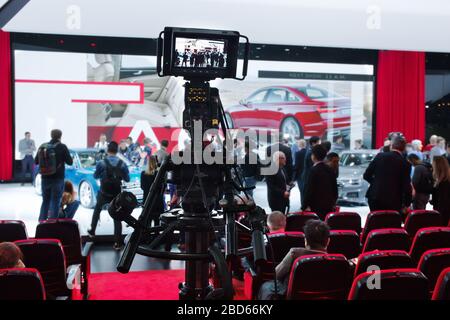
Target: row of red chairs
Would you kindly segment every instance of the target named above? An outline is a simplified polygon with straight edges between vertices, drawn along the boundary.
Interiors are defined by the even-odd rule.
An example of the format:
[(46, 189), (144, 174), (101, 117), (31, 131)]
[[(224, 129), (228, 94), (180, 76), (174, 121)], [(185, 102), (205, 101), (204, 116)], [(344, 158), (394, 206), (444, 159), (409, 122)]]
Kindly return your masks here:
[[(364, 228), (361, 228), (361, 218), (359, 214), (355, 212), (334, 212), (330, 213), (326, 216), (325, 221), (330, 227), (331, 230), (354, 230), (361, 238), (361, 243), (364, 243), (367, 237), (372, 230), (390, 228), (402, 228), (403, 218), (400, 212), (388, 210), (382, 211), (374, 211), (369, 213), (365, 223)], [(418, 230), (427, 227), (443, 226), (443, 220), (439, 212), (432, 210), (414, 210), (409, 213), (404, 223), (403, 227), (412, 239)], [(286, 231), (303, 231), (303, 227), (309, 219), (319, 219), (318, 215), (313, 212), (298, 212), (288, 214), (287, 218)]]
[[(355, 231), (343, 230), (332, 230), (330, 233), (330, 243), (328, 249), (329, 254), (341, 254), (347, 259), (359, 257), (354, 275), (355, 277), (365, 271), (370, 264), (380, 265), (382, 269), (391, 268), (411, 268), (419, 265), (423, 266), (423, 270), (427, 270), (429, 263), (427, 258), (419, 259), (429, 253), (435, 256), (443, 256), (444, 262), (447, 261), (450, 267), (450, 249), (442, 253), (440, 248), (450, 248), (450, 228), (436, 227), (438, 228), (424, 228), (417, 233), (412, 246), (410, 250), (406, 252), (401, 250), (375, 251), (366, 252), (360, 255), (360, 245), (359, 238)], [(304, 234), (301, 232), (279, 232), (270, 234), (268, 237), (270, 245), (267, 246), (267, 252), (268, 262), (262, 269), (260, 274), (256, 274), (253, 270), (248, 270), (244, 273), (245, 289), (246, 296), (249, 298), (255, 298), (261, 284), (265, 281), (272, 280), (274, 275), (274, 265), (278, 264), (289, 251), (292, 247), (304, 247)], [(434, 285), (436, 272), (432, 273), (427, 271), (426, 274), (433, 274), (435, 275), (430, 282)], [(396, 245), (392, 241), (385, 243), (385, 247)], [(368, 236), (367, 242), (371, 240), (371, 236)], [(379, 230), (374, 230), (375, 235)], [(386, 248), (380, 248), (379, 249), (386, 250)], [(245, 265), (251, 265), (249, 262)]]
[[(67, 286), (68, 271), (72, 269), (80, 273), (80, 293), (84, 299), (88, 296), (88, 277), (90, 270), (89, 252), (93, 243), (86, 243), (83, 247), (77, 222), (69, 219), (53, 219), (51, 220), (43, 221), (37, 226), (35, 238), (28, 238), (25, 226), (22, 221), (6, 220), (0, 221), (0, 242), (6, 241), (15, 242), (21, 250), (24, 256), (24, 262), (27, 268), (23, 270), (24, 279), (28, 279), (31, 288), (42, 281), (45, 291), (45, 295), (35, 295), (36, 298), (59, 298), (63, 297), (70, 298), (73, 293)], [(26, 292), (35, 292), (40, 290), (24, 290), (20, 285), (14, 285), (13, 279), (22, 277), (20, 269), (7, 270), (0, 270), (0, 300), (3, 293), (6, 289), (9, 297), (21, 297)]]

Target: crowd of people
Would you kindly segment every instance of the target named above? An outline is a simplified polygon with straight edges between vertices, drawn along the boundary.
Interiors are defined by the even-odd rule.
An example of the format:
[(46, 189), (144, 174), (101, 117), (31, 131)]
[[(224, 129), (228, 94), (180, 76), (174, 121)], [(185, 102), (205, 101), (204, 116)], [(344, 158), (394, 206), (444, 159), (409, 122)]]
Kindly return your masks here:
[(200, 50), (194, 49), (193, 51), (189, 50), (186, 50), (183, 52), (176, 51), (175, 54), (176, 58), (175, 65), (181, 67), (217, 67), (222, 68), (226, 66), (226, 54), (222, 52), (214, 50), (213, 51), (207, 50)]

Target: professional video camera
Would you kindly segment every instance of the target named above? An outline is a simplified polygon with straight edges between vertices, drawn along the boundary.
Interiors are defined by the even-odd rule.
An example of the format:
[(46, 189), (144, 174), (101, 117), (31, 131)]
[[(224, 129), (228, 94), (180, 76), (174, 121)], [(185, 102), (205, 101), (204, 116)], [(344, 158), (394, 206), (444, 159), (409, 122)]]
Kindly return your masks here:
[[(227, 141), (231, 141), (227, 131), (228, 127), (221, 102), (218, 89), (210, 87), (209, 81), (218, 78), (231, 78), (243, 80), (247, 72), (249, 45), (248, 38), (235, 31), (224, 31), (167, 27), (159, 34), (158, 43), (157, 69), (159, 76), (182, 76), (185, 80), (185, 109), (183, 113), (183, 128), (191, 134), (191, 147), (166, 158), (161, 165), (138, 220), (134, 219), (131, 214), (137, 203), (133, 194), (124, 192), (114, 199), (109, 208), (110, 215), (115, 219), (126, 222), (135, 229), (129, 239), (117, 268), (122, 273), (128, 272), (136, 253), (152, 257), (186, 261), (185, 282), (180, 285), (180, 299), (233, 299), (233, 290), (231, 280), (231, 272), (239, 257), (253, 252), (254, 260), (256, 265), (266, 260), (266, 255), (263, 232), (265, 217), (264, 210), (256, 206), (252, 200), (242, 203), (236, 202), (236, 194), (246, 191), (241, 182), (236, 165), (227, 160), (232, 151), (227, 149)], [(161, 226), (148, 227), (149, 216), (158, 198), (157, 192), (168, 176), (167, 181), (176, 185), (177, 193), (181, 200), (182, 211), (163, 213)], [(238, 212), (246, 212), (252, 231), (252, 247), (238, 249), (235, 217)], [(224, 160), (211, 163), (205, 161), (201, 156), (210, 143), (203, 138), (210, 129), (219, 131), (220, 127), (225, 137), (221, 150), (215, 151), (214, 158)], [(163, 240), (172, 234), (174, 230), (180, 230), (185, 237), (186, 252), (177, 253), (156, 250)], [(244, 48), (242, 77), (236, 77), (239, 45), (240, 37), (246, 40)], [(209, 283), (210, 262), (214, 264), (219, 280), (220, 288), (213, 288)], [(224, 250), (221, 248), (216, 229), (225, 227), (226, 243)], [(220, 208), (212, 215), (218, 203)], [(190, 159), (191, 161), (179, 161), (179, 159)]]

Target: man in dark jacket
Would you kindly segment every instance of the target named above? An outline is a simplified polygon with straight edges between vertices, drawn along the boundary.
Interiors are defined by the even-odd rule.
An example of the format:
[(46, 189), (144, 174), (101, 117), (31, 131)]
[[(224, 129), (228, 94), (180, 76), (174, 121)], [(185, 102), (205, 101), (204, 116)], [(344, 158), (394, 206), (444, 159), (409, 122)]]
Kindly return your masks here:
[(267, 189), (268, 195), (268, 202), (270, 207), (272, 211), (279, 211), (286, 214), (286, 209), (289, 204), (289, 195), (290, 197), (288, 178), (287, 180), (287, 175), (284, 169), (288, 158), (282, 151), (276, 151), (273, 156), (273, 161), (276, 161), (277, 167), (278, 165), (278, 170), (276, 174), (268, 176), (266, 176)]
[(324, 147), (320, 145), (317, 145), (312, 148), (312, 156), (313, 166), (308, 177), (307, 185), (305, 189), (304, 199), (302, 205), (302, 210), (315, 212), (324, 221), (326, 214), (335, 210), (335, 207), (338, 196), (337, 182), (335, 173), (332, 168), (323, 162), (327, 153)]
[[(87, 230), (90, 237), (94, 237), (96, 228), (99, 220), (101, 211), (105, 205), (111, 202), (121, 191), (121, 186), (122, 180), (128, 182), (130, 181), (129, 172), (128, 168), (125, 162), (124, 162), (117, 157), (118, 150), (118, 146), (117, 142), (111, 141), (108, 145), (107, 154), (106, 158), (98, 162), (94, 174), (94, 179), (100, 179), (100, 189), (97, 195), (97, 202), (94, 211), (91, 224), (91, 229)], [(113, 247), (115, 250), (119, 250), (123, 247), (121, 236), (122, 238), (122, 225), (120, 221), (114, 220), (114, 230), (115, 242)]]
[(310, 146), (305, 155), (303, 169), (301, 180), (301, 184), (302, 183), (299, 187), (301, 188), (301, 194), (304, 195), (309, 174), (313, 164), (311, 157), (311, 149), (316, 145), (321, 144), (321, 139), (317, 136), (312, 136), (309, 140), (309, 144)]
[(275, 144), (268, 147), (266, 151), (266, 156), (268, 157), (272, 157), (273, 155), (277, 150), (283, 152), (283, 153), (286, 157), (286, 161), (285, 170), (287, 180), (289, 183), (294, 180), (293, 179), (293, 165), (291, 149), (286, 143), (281, 134), (280, 134), (279, 138), (279, 142)]
[(411, 167), (403, 155), (406, 147), (406, 142), (404, 138), (399, 136), (394, 139), (391, 145), (391, 151), (379, 153), (372, 161), (369, 165), (364, 174), (364, 179), (369, 182), (370, 186), (366, 195), (369, 205), (371, 211), (380, 210), (395, 210), (400, 212), (410, 205), (412, 200), (412, 191), (410, 175)]
[(410, 153), (407, 157), (407, 159), (412, 165), (414, 167), (412, 179), (412, 183), (414, 188), (413, 207), (414, 210), (425, 210), (431, 194), (433, 190), (433, 183), (432, 170), (431, 165), (423, 163), (415, 153)]
[[(46, 220), (48, 218), (57, 218), (58, 216), (60, 206), (64, 188), (65, 168), (65, 164), (71, 165), (73, 164), (73, 160), (66, 145), (61, 143), (62, 131), (58, 129), (51, 130), (51, 138), (50, 142), (40, 147), (35, 158), (35, 163), (40, 166), (41, 177), (42, 199), (42, 203), (40, 211), (39, 220), (40, 221)], [(42, 154), (41, 148), (47, 148), (47, 150), (54, 149), (55, 165), (56, 169), (53, 174), (44, 174), (43, 166), (47, 165), (48, 163), (44, 164), (43, 159), (39, 160)], [(50, 151), (46, 151), (45, 154), (50, 154)]]
[(303, 202), (303, 196), (301, 187), (302, 185), (302, 176), (304, 167), (305, 157), (307, 152), (306, 145), (306, 141), (302, 139), (298, 141), (298, 145), (299, 149), (295, 154), (294, 159), (295, 166), (294, 167), (293, 177), (293, 181), (296, 181), (299, 189), (301, 202), (302, 200)]

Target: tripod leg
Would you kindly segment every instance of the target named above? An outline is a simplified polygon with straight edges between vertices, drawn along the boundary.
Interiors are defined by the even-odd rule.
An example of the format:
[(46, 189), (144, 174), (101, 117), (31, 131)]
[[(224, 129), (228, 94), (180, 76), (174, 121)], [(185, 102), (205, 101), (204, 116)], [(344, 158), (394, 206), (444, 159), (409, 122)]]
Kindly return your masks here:
[(216, 246), (212, 246), (207, 250), (212, 257), (216, 267), (222, 287), (220, 289), (216, 289), (209, 294), (205, 299), (219, 299), (232, 300), (233, 298), (234, 292), (232, 284), (232, 280), (230, 272), (228, 269), (227, 264), (223, 255), (219, 248)]

